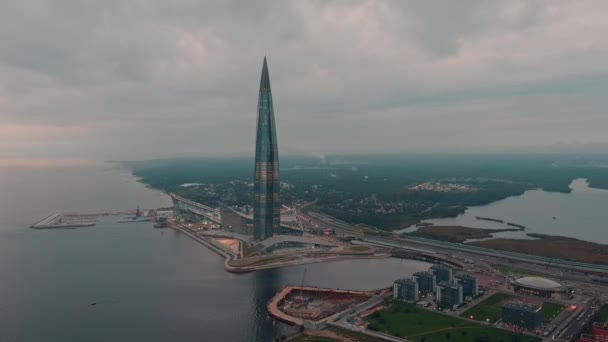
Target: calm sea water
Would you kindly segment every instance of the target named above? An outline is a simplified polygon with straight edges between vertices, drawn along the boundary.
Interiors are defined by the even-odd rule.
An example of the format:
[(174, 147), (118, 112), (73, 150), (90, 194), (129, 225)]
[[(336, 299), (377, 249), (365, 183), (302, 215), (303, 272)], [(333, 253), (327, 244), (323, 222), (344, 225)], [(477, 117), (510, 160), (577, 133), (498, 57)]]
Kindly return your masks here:
[[(527, 191), (520, 196), (515, 196), (483, 206), (471, 207), (464, 213), (454, 218), (435, 219), (426, 221), (439, 225), (458, 225), (470, 227), (491, 229), (512, 228), (504, 224), (489, 221), (477, 220), (475, 216), (493, 218), (526, 226), (525, 232), (508, 232), (494, 234), (498, 237), (519, 238), (526, 238), (526, 233), (538, 233), (563, 236), (601, 243), (608, 243), (608, 226), (606, 217), (608, 206), (608, 190), (590, 188), (585, 179), (576, 179), (570, 185), (572, 192), (568, 194), (549, 192), (538, 190)], [(416, 229), (412, 227), (403, 231), (412, 231)]]
[[(0, 341), (234, 341), (270, 341), (286, 332), (268, 320), (265, 310), (266, 302), (284, 285), (302, 283), (305, 268), (307, 269), (305, 283), (311, 285), (359, 289), (370, 289), (388, 286), (393, 280), (427, 268), (426, 263), (393, 259), (347, 261), (291, 267), (239, 275), (224, 272), (222, 258), (183, 235), (169, 229), (153, 229), (149, 223), (117, 224), (114, 218), (106, 218), (95, 227), (74, 229), (34, 230), (28, 228), (31, 224), (53, 212), (75, 210), (148, 208), (171, 205), (168, 196), (137, 183), (130, 173), (107, 166), (100, 167), (57, 169), (0, 169), (0, 335)], [(92, 300), (100, 303), (94, 307), (88, 305)]]

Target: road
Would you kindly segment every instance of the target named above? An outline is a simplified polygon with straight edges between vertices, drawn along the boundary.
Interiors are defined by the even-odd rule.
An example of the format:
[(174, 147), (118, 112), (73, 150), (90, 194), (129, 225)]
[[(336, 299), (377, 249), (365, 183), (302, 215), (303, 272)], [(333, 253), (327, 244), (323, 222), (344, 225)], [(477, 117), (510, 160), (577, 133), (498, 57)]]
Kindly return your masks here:
[(559, 336), (560, 340), (569, 341), (577, 337), (580, 333), (584, 327), (594, 315), (594, 311), (590, 308), (585, 309), (575, 317), (571, 320), (567, 326)]
[[(335, 230), (337, 235), (350, 235), (360, 239), (362, 243), (394, 248), (409, 249), (417, 252), (450, 254), (455, 253), (464, 258), (469, 258), (476, 263), (482, 261), (489, 266), (493, 259), (495, 264), (512, 265), (525, 265), (528, 269), (542, 273), (559, 272), (561, 278), (569, 279), (578, 283), (592, 284), (589, 290), (605, 292), (607, 288), (593, 283), (588, 275), (583, 272), (590, 271), (597, 273), (603, 273), (608, 275), (608, 266), (590, 264), (523, 254), (434, 240), (406, 236), (400, 237), (395, 236), (391, 238), (383, 237), (366, 237), (360, 229), (355, 229), (346, 223), (335, 220), (322, 214), (314, 213), (304, 214), (299, 210), (297, 213), (300, 218), (320, 227), (329, 226)], [(575, 314), (562, 322), (555, 330), (555, 334), (559, 336), (559, 340), (568, 341), (578, 336), (583, 328), (593, 316), (593, 310), (583, 306), (578, 309)]]
[(389, 247), (396, 247), (416, 250), (416, 248), (424, 247), (431, 248), (436, 252), (464, 252), (470, 255), (472, 254), (495, 257), (516, 261), (563, 268), (569, 270), (573, 268), (584, 271), (590, 271), (607, 274), (608, 276), (608, 266), (584, 263), (524, 254), (456, 243), (409, 236), (403, 236), (390, 238), (378, 237), (365, 237), (363, 233), (346, 223), (319, 213), (312, 213), (304, 214), (301, 210), (297, 210), (297, 213), (300, 218), (317, 225), (322, 226), (331, 226), (336, 232), (361, 238), (365, 241), (378, 244), (382, 244)]

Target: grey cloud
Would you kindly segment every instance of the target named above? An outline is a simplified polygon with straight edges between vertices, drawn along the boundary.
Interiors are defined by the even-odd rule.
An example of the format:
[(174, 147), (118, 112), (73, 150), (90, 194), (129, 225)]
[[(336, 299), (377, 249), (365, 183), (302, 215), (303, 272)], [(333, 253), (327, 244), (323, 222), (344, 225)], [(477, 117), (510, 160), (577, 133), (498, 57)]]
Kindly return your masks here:
[[(607, 5), (601, 1), (584, 4), (561, 1), (325, 1), (241, 1), (207, 2), (190, 0), (174, 1), (49, 1), (0, 2), (0, 126), (17, 127), (23, 134), (1, 144), (0, 159), (13, 156), (110, 159), (196, 154), (243, 154), (252, 152), (256, 96), (262, 57), (268, 54), (281, 152), (406, 152), (477, 148), (481, 140), (484, 147), (496, 149), (577, 141), (596, 144), (607, 140), (599, 132), (608, 127), (602, 91), (608, 84), (608, 27), (598, 15)], [(27, 136), (29, 127), (39, 127), (70, 127), (70, 134), (33, 139)]]

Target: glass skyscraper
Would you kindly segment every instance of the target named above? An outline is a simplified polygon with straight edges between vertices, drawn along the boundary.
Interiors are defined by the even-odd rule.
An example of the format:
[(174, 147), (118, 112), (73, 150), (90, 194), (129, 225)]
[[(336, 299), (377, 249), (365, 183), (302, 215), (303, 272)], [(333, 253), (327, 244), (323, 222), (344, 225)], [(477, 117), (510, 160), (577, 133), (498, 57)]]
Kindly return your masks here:
[(259, 93), (257, 119), (255, 165), (254, 188), (254, 211), (253, 216), (254, 240), (260, 241), (272, 236), (274, 232), (279, 232), (280, 226), (280, 188), (279, 167), (278, 150), (271, 89), (266, 57), (264, 57)]

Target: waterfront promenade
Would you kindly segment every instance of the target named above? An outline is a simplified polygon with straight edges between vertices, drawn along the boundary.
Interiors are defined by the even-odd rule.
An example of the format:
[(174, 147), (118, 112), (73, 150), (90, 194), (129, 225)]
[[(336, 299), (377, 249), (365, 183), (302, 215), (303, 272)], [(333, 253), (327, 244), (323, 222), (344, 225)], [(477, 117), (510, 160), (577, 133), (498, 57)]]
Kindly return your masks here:
[(227, 272), (238, 273), (249, 272), (267, 269), (299, 265), (343, 260), (362, 259), (381, 259), (390, 257), (390, 253), (374, 254), (369, 254), (346, 252), (329, 252), (293, 251), (265, 256), (257, 256), (249, 258), (241, 258), (235, 253), (223, 247), (221, 244), (213, 242), (213, 239), (201, 236), (184, 226), (177, 223), (173, 223), (168, 226), (181, 232), (225, 258), (224, 266)]

